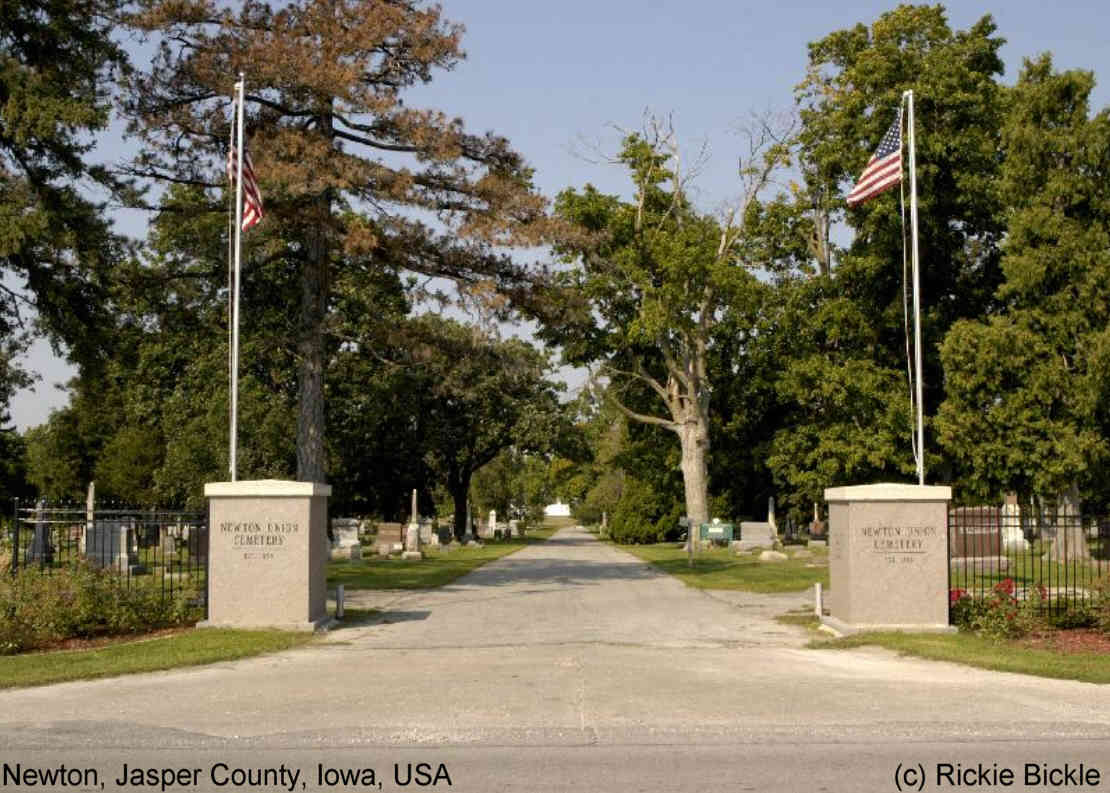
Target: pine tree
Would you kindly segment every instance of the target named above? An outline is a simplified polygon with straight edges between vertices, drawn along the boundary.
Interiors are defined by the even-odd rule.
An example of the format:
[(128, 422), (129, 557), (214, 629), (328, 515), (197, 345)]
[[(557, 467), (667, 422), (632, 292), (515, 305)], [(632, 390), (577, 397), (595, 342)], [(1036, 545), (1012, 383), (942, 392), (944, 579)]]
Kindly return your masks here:
[(467, 134), (461, 121), (432, 110), (410, 108), (403, 100), (404, 91), (459, 63), (462, 27), (443, 20), (438, 9), (410, 0), (297, 0), (280, 8), (249, 0), (233, 12), (207, 0), (145, 0), (130, 23), (158, 38), (160, 49), (152, 68), (129, 81), (126, 107), (132, 130), (142, 135), (145, 149), (132, 171), (148, 179), (199, 185), (209, 190), (212, 211), (223, 211), (221, 194), (229, 128), (229, 93), (239, 72), (247, 74), (246, 136), (266, 204), (266, 219), (251, 233), (256, 258), (282, 257), (299, 269), (296, 355), (298, 360), (297, 479), (321, 481), (325, 478), (323, 378), (335, 296), (332, 286), (342, 279), (351, 283), (385, 269), (453, 278), (469, 289), (523, 293), (529, 274), (498, 246), (535, 243), (544, 202), (532, 189), (529, 168), (503, 137)]

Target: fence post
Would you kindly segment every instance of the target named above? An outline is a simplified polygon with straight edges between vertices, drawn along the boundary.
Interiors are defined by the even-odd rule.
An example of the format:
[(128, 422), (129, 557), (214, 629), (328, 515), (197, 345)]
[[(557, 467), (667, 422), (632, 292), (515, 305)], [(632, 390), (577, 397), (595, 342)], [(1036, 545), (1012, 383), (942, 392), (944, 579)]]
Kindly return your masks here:
[(11, 574), (15, 575), (18, 570), (19, 548), (19, 497), (14, 497), (13, 502), (12, 525), (11, 529), (12, 543)]

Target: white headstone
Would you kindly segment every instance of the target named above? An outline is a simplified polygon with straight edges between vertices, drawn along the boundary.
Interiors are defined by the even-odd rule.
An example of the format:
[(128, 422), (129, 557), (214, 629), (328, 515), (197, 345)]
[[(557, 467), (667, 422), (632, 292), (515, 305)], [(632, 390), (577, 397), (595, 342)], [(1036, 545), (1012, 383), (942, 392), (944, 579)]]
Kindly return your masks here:
[(359, 539), (360, 521), (354, 518), (336, 518), (331, 520), (332, 532), (334, 539), (330, 546), (330, 557), (336, 559), (361, 559), (361, 544)]
[(1002, 545), (1004, 551), (1028, 551), (1031, 547), (1024, 535), (1022, 528), (1020, 508), (1016, 494), (1007, 494), (1006, 499), (1001, 511)]

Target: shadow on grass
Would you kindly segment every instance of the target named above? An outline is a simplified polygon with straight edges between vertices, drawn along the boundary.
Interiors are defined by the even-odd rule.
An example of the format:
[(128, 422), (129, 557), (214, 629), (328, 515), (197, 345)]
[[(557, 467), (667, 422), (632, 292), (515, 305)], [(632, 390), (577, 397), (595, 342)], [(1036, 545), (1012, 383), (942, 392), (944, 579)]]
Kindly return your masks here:
[(755, 557), (747, 554), (737, 555), (726, 549), (699, 552), (692, 568), (689, 563), (686, 551), (670, 543), (652, 545), (619, 547), (651, 564), (654, 568), (677, 578), (688, 585), (699, 588), (748, 591), (762, 593), (784, 593), (802, 591), (819, 582), (828, 586), (828, 569), (822, 555), (776, 562), (761, 562)]

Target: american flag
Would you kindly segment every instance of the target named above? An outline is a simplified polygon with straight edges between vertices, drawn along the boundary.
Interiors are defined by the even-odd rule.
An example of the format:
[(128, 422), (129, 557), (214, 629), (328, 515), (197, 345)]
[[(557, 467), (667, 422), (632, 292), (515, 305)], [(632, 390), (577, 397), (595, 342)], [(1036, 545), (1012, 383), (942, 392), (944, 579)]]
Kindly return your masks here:
[[(254, 174), (252, 162), (248, 151), (244, 150), (243, 167), (243, 201), (242, 230), (246, 231), (258, 223), (263, 216), (263, 206), (260, 191)], [(229, 181), (234, 186), (237, 168), (235, 147), (231, 147), (228, 156), (227, 169)]]
[(878, 195), (900, 182), (902, 173), (901, 162), (901, 108), (898, 115), (884, 136), (879, 146), (846, 199), (849, 206), (856, 206)]

